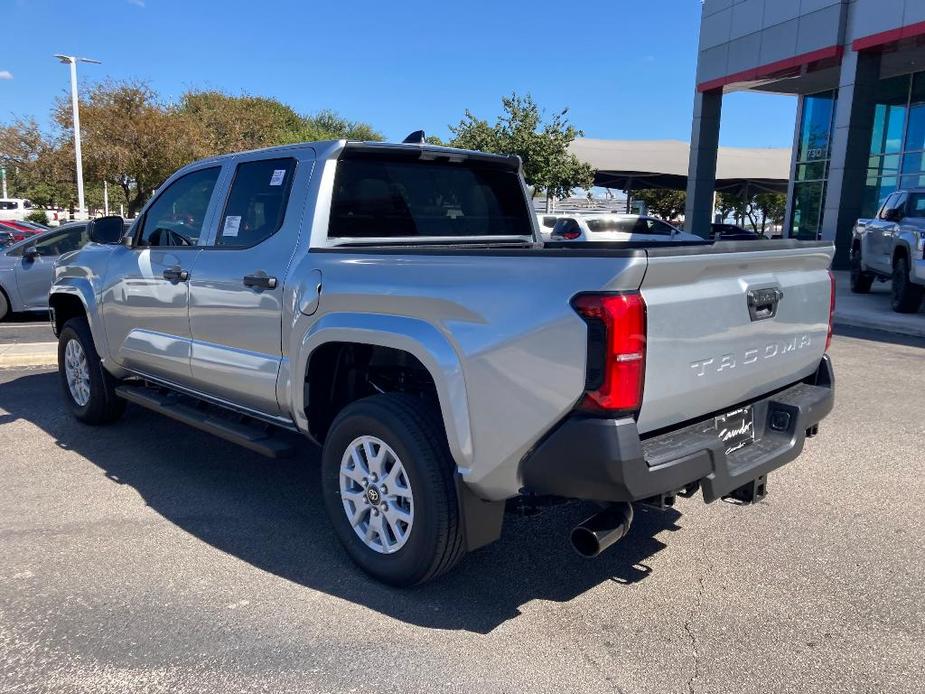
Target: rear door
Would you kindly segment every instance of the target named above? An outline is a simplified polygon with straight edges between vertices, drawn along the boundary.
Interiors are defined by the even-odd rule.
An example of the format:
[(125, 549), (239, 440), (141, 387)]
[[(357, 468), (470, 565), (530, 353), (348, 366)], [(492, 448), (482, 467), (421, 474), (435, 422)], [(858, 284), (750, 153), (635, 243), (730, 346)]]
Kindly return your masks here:
[(723, 410), (792, 383), (814, 373), (825, 350), (831, 293), (828, 269), (833, 253), (831, 245), (801, 242), (755, 241), (747, 243), (757, 249), (744, 252), (724, 252), (715, 248), (651, 249), (641, 291), (647, 307), (647, 346), (644, 397), (639, 419), (640, 430), (646, 432)]
[(287, 149), (287, 156), (256, 154), (241, 155), (232, 159), (231, 187), (223, 200), (217, 222), (190, 278), (190, 327), (192, 338), (191, 368), (194, 387), (202, 393), (272, 415), (280, 413), (276, 389), (282, 358), (282, 329), (284, 285), (288, 268), (300, 236), (302, 210), (306, 196), (294, 193), (306, 189), (314, 163), (314, 151), (308, 147)]

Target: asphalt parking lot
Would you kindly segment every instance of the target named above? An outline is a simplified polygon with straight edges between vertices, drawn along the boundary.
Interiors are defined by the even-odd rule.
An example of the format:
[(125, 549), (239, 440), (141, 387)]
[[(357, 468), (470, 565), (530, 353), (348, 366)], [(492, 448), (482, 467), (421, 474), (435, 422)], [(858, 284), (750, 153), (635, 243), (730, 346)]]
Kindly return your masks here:
[(135, 407), (115, 426), (94, 430), (75, 423), (62, 409), (56, 374), (47, 369), (0, 369), (0, 691), (5, 692), (418, 692), (921, 692), (925, 628), (925, 578), (923, 442), (925, 431), (925, 342), (856, 331), (837, 335), (832, 349), (838, 382), (836, 410), (799, 460), (770, 476), (768, 499), (751, 508), (689, 499), (668, 513), (640, 509), (630, 536), (595, 561), (580, 560), (567, 545), (568, 530), (590, 510), (579, 504), (556, 507), (534, 517), (508, 516), (502, 541), (469, 556), (456, 573), (419, 590), (397, 591), (371, 582), (354, 570), (329, 532), (317, 494), (317, 451), (308, 445), (296, 460), (273, 462)]

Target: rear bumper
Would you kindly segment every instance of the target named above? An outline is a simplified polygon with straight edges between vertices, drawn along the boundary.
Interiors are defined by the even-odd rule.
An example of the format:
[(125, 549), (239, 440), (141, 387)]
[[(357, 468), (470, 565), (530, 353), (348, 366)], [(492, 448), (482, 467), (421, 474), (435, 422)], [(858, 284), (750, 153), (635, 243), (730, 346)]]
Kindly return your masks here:
[(830, 359), (826, 354), (813, 377), (752, 403), (754, 415), (755, 442), (728, 455), (715, 430), (713, 417), (644, 439), (640, 438), (634, 419), (601, 419), (577, 416), (568, 417), (526, 457), (521, 468), (525, 491), (581, 499), (610, 502), (634, 501), (679, 491), (699, 482), (705, 502), (711, 502), (793, 460), (801, 453), (808, 429), (816, 426), (832, 409), (834, 402), (834, 377)]

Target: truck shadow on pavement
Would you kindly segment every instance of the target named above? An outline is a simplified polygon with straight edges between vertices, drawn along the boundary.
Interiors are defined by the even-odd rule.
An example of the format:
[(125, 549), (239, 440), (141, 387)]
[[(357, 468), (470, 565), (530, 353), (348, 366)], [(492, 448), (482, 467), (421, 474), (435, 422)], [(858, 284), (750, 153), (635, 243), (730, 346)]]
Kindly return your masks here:
[(331, 533), (319, 494), (318, 475), (319, 449), (306, 441), (295, 459), (273, 461), (131, 405), (122, 420), (108, 427), (92, 428), (78, 423), (63, 409), (57, 373), (26, 374), (0, 386), (0, 407), (9, 413), (3, 420), (26, 419), (45, 431), (61, 448), (74, 451), (99, 468), (113, 483), (131, 485), (154, 511), (188, 533), (250, 565), (300, 585), (360, 604), (399, 620), (424, 627), (486, 633), (520, 614), (521, 606), (535, 599), (564, 602), (605, 583), (610, 586), (613, 603), (620, 604), (622, 585), (642, 580), (651, 572), (645, 561), (666, 546), (655, 534), (679, 530), (677, 510), (659, 511), (638, 507), (630, 536), (595, 560), (583, 560), (572, 551), (567, 538), (572, 527), (593, 511), (593, 506), (577, 503), (552, 507), (535, 516), (506, 515), (502, 540), (468, 555), (455, 572), (431, 584), (411, 590), (397, 590), (370, 580), (352, 564)]

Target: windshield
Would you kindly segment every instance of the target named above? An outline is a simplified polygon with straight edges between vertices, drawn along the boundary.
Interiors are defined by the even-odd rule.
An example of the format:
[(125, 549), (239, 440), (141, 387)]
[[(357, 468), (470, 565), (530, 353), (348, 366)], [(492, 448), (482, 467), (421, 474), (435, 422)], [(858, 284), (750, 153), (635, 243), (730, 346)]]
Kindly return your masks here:
[(470, 160), (459, 162), (418, 160), (398, 155), (354, 154), (339, 161), (335, 178), (329, 233), (334, 238), (468, 237), (489, 236), (528, 236), (532, 234), (532, 224), (518, 172), (511, 169)]

